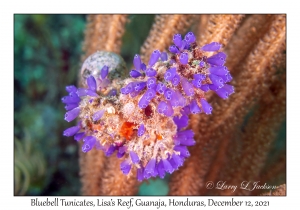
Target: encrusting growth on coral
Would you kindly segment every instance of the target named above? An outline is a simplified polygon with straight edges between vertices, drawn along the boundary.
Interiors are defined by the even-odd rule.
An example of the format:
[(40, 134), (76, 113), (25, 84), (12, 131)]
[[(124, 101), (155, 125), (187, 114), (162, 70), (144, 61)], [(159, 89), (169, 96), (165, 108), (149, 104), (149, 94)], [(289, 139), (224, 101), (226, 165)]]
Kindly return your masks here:
[(150, 31), (149, 35), (141, 48), (141, 58), (146, 62), (148, 62), (147, 58), (148, 59), (149, 59), (151, 54), (154, 50), (158, 50), (163, 51), (172, 43), (172, 38), (174, 34), (179, 33), (185, 33), (188, 28), (195, 20), (195, 15), (183, 15), (179, 14), (177, 15), (157, 15), (156, 14), (154, 23)]
[[(191, 157), (186, 163), (183, 170), (178, 171), (171, 179), (170, 188), (170, 195), (194, 195), (215, 192), (209, 191), (205, 188), (205, 183), (216, 177), (212, 171), (222, 172), (236, 168), (239, 168), (239, 160), (237, 154), (241, 148), (240, 146), (235, 147), (236, 151), (232, 150), (234, 147), (229, 147), (231, 151), (230, 154), (225, 153), (223, 160), (224, 164), (229, 166), (215, 171), (215, 167), (222, 166), (218, 160), (218, 154), (224, 154), (223, 150), (227, 148), (219, 146), (223, 144), (227, 141), (225, 133), (232, 133), (236, 132), (237, 126), (244, 118), (247, 113), (248, 107), (252, 106), (257, 98), (262, 94), (261, 90), (263, 89), (262, 84), (266, 84), (266, 80), (275, 72), (269, 72), (268, 63), (276, 53), (281, 54), (283, 53), (276, 51), (282, 44), (285, 40), (285, 23), (284, 16), (280, 16), (272, 15), (273, 21), (264, 36), (265, 38), (252, 49), (255, 54), (248, 53), (249, 57), (235, 69), (229, 69), (234, 72), (238, 72), (241, 74), (233, 77), (236, 79), (232, 82), (236, 88), (236, 94), (233, 94), (228, 103), (223, 103), (217, 98), (212, 98), (212, 102), (214, 107), (214, 115), (208, 116), (202, 116), (198, 120), (199, 116), (192, 116), (191, 122), (194, 132), (196, 129), (195, 135), (198, 148), (191, 149)], [(194, 180), (198, 179), (198, 186), (188, 187), (188, 180)], [(192, 171), (197, 171), (194, 178), (184, 178)], [(233, 163), (224, 159), (229, 156), (235, 156)], [(222, 180), (229, 180), (229, 176), (224, 176)], [(258, 68), (268, 73), (257, 72)], [(240, 144), (241, 139), (234, 144), (236, 145)], [(229, 64), (234, 55), (228, 59)], [(236, 48), (237, 55), (240, 50)], [(264, 62), (260, 64), (259, 60)], [(267, 153), (268, 149), (263, 151)], [(187, 187), (181, 187), (187, 184)], [(231, 45), (230, 41), (227, 46)], [(266, 53), (271, 53), (266, 56)], [(248, 59), (249, 64), (246, 63)], [(219, 191), (214, 193), (221, 193)], [(239, 47), (242, 47), (240, 43)], [(246, 76), (240, 76), (244, 74)]]
[[(85, 40), (83, 45), (83, 49), (85, 52), (84, 60), (90, 55), (98, 50), (109, 50), (105, 47), (110, 47), (111, 45), (105, 45), (106, 41), (109, 36), (110, 31), (114, 30), (117, 31), (117, 35), (112, 37), (111, 41), (108, 43), (115, 43), (114, 45), (113, 52), (120, 53), (121, 40), (121, 36), (124, 31), (126, 16), (128, 15), (88, 15), (87, 20), (87, 27), (85, 33)], [(79, 161), (80, 165), (80, 173), (82, 185), (82, 195), (105, 195), (103, 190), (105, 186), (115, 182), (116, 175), (109, 180), (103, 181), (102, 178), (104, 173), (108, 173), (113, 174), (117, 167), (112, 167), (104, 172), (105, 166), (108, 162), (108, 158), (104, 154), (102, 151), (97, 150), (93, 150), (88, 153), (79, 152), (80, 157)], [(129, 185), (124, 189), (128, 189), (126, 195), (135, 195), (137, 192), (137, 187), (132, 187), (139, 184), (137, 182), (134, 178), (130, 178), (136, 183), (128, 182), (126, 177), (122, 176), (117, 180), (120, 182)], [(116, 193), (113, 195), (122, 195), (121, 189), (117, 189), (108, 194)], [(110, 20), (118, 21), (115, 19), (121, 19), (120, 23), (115, 23), (110, 28)], [(114, 19), (113, 16), (118, 17)]]
[[(212, 154), (206, 154), (215, 150), (211, 149), (207, 149), (207, 147), (213, 148), (217, 147), (215, 144), (220, 141), (213, 142), (211, 139), (211, 135), (217, 133), (213, 132), (209, 132), (210, 127), (209, 124), (210, 120), (210, 116), (208, 115), (205, 116), (193, 115), (190, 122), (191, 126), (195, 132), (195, 139), (197, 143), (196, 147), (191, 150), (191, 154), (195, 154), (188, 160), (186, 165), (184, 166), (185, 170), (179, 171), (173, 175), (171, 179), (170, 189), (170, 195), (195, 195), (199, 194), (199, 190), (201, 187), (205, 191), (204, 180), (201, 182), (199, 182), (203, 184), (194, 184), (194, 180), (200, 177), (203, 179), (206, 174), (213, 158), (212, 159)], [(200, 41), (205, 44), (205, 40), (209, 40), (216, 36), (219, 39), (215, 40), (226, 46), (230, 38), (237, 26), (243, 15), (231, 15), (225, 18), (221, 15), (208, 15), (208, 24), (205, 24), (210, 30), (204, 30), (209, 32), (202, 35)], [(225, 31), (224, 28), (226, 25), (231, 26), (230, 30)], [(187, 177), (188, 174), (191, 174), (188, 179), (182, 177)], [(217, 36), (214, 32), (215, 31), (220, 33)], [(212, 94), (207, 96), (209, 99), (212, 95)], [(204, 25), (202, 21), (200, 25)], [(194, 187), (190, 187), (191, 184)], [(198, 152), (203, 150), (203, 152)]]
[[(196, 42), (196, 38), (192, 32), (188, 32), (183, 39), (180, 34), (173, 35), (173, 44), (169, 48), (170, 54), (154, 50), (147, 65), (143, 63), (139, 55), (135, 55), (133, 61), (134, 69), (130, 71), (130, 78), (124, 80), (120, 77), (114, 78), (116, 71), (111, 69), (113, 65), (109, 63), (101, 67), (100, 65), (103, 60), (98, 51), (87, 58), (82, 67), (82, 75), (86, 80), (85, 88), (77, 88), (73, 85), (65, 87), (69, 95), (62, 98), (62, 102), (66, 104), (65, 120), (69, 122), (78, 117), (80, 121), (77, 125), (64, 130), (64, 136), (73, 136), (76, 141), (83, 140), (82, 151), (86, 153), (95, 148), (104, 152), (106, 156), (111, 156), (117, 150), (117, 157), (122, 159), (120, 166), (122, 173), (131, 177), (136, 175), (139, 181), (158, 176), (163, 179), (166, 173), (172, 173), (180, 167), (189, 155), (187, 147), (196, 144), (193, 138), (194, 133), (186, 128), (188, 124), (188, 115), (193, 114), (211, 114), (213, 107), (206, 101), (205, 93), (211, 90), (223, 99), (227, 99), (234, 91), (234, 87), (228, 84), (232, 78), (225, 65), (227, 55), (220, 51), (222, 45), (216, 42), (210, 43), (199, 47)], [(206, 56), (207, 52), (215, 52), (211, 57)]]
[[(68, 95), (62, 99), (66, 106), (67, 111), (65, 119), (72, 122), (77, 116), (80, 120), (77, 125), (65, 130), (64, 135), (73, 136), (79, 142), (82, 138), (80, 157), (82, 191), (84, 195), (136, 195), (140, 181), (154, 177), (163, 178), (167, 172), (171, 174), (169, 195), (213, 195), (226, 194), (235, 195), (255, 193), (260, 195), (260, 191), (246, 192), (240, 189), (233, 192), (206, 188), (206, 181), (226, 180), (228, 184), (237, 184), (245, 179), (252, 181), (259, 178), (267, 183), (276, 179), (263, 172), (277, 163), (267, 164), (267, 157), (278, 130), (285, 116), (285, 64), (285, 15), (205, 15), (200, 17), (195, 15), (157, 15), (149, 35), (141, 49), (141, 56), (135, 55), (129, 78), (122, 64), (110, 65), (110, 63), (120, 63), (113, 54), (106, 54), (99, 50), (119, 51), (121, 38), (126, 20), (126, 15), (89, 15), (84, 47), (86, 59), (81, 70), (80, 83), (83, 87), (67, 86)], [(201, 38), (197, 42), (193, 32), (188, 32), (183, 38), (179, 33), (191, 27), (196, 18), (201, 20), (200, 26), (196, 27)], [(276, 176), (282, 176), (282, 171), (285, 167), (284, 161), (280, 161), (273, 171)], [(251, 109), (254, 113), (247, 122), (243, 122)], [(232, 86), (228, 84), (233, 79)]]

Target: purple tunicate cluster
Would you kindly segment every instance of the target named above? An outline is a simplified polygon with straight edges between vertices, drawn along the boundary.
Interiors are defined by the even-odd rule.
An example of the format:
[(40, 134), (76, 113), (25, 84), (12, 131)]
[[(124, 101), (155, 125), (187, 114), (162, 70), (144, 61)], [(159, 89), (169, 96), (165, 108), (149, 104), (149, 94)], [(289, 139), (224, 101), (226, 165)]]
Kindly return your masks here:
[[(118, 90), (109, 86), (112, 84), (108, 77), (109, 70), (108, 66), (104, 66), (101, 70), (99, 78), (92, 76), (86, 78), (87, 88), (77, 88), (73, 85), (65, 87), (69, 95), (62, 98), (66, 111), (65, 120), (69, 122), (80, 116), (81, 120), (78, 124), (65, 130), (63, 136), (73, 136), (76, 141), (83, 140), (82, 150), (84, 154), (94, 148), (103, 151), (106, 156), (111, 156), (115, 151), (117, 157), (123, 159), (120, 168), (124, 175), (132, 174), (133, 169), (137, 169), (137, 179), (140, 181), (154, 177), (164, 178), (166, 173), (172, 173), (179, 168), (190, 155), (187, 147), (196, 144), (193, 131), (187, 129), (190, 114), (212, 114), (213, 107), (207, 102), (205, 96), (206, 92), (213, 91), (223, 99), (227, 99), (234, 91), (234, 87), (228, 83), (233, 79), (226, 65), (226, 54), (220, 51), (222, 45), (217, 42), (212, 42), (201, 47), (197, 46), (195, 35), (189, 31), (183, 38), (179, 33), (173, 36), (173, 44), (169, 48), (169, 53), (154, 50), (150, 57), (148, 64), (143, 63), (139, 55), (135, 55), (133, 61), (134, 68), (129, 72), (130, 78), (124, 81), (123, 87)], [(120, 138), (119, 133), (106, 133), (105, 143), (107, 138), (112, 139), (109, 143), (102, 145), (98, 138), (102, 138), (104, 132), (100, 129), (104, 124), (103, 119), (109, 119), (108, 108), (98, 106), (102, 97), (99, 93), (102, 89), (106, 91), (105, 97), (115, 101), (111, 104), (118, 104), (113, 108), (125, 106), (121, 103), (133, 104), (139, 107), (131, 120), (125, 119), (126, 123), (133, 124), (132, 136), (125, 140)], [(173, 126), (172, 131), (168, 136), (161, 130), (155, 128), (162, 121), (167, 122), (168, 128)], [(155, 144), (158, 151), (145, 152), (142, 145), (149, 140), (153, 141), (147, 146), (148, 150)], [(83, 106), (88, 106), (93, 103), (93, 112), (88, 109), (87, 116), (80, 113), (84, 110)], [(118, 91), (124, 95), (124, 99), (116, 100)], [(158, 124), (153, 126), (148, 123), (154, 119)], [(125, 113), (119, 110), (115, 110), (116, 116)], [(141, 120), (136, 118), (140, 113), (145, 113)], [(149, 120), (153, 115), (145, 112), (155, 112), (156, 117)], [(116, 128), (123, 127), (119, 125), (108, 125)], [(89, 119), (88, 123), (81, 123), (87, 118)], [(213, 55), (206, 57), (206, 51)], [(82, 100), (87, 97), (81, 105)], [(124, 119), (125, 114), (120, 118)]]
[[(158, 60), (160, 55), (162, 62), (169, 58), (166, 53), (161, 53), (157, 50), (152, 53), (148, 66), (144, 73), (139, 71), (142, 63), (140, 57), (136, 55), (133, 62), (136, 69), (131, 71), (130, 75), (134, 78), (140, 77), (144, 81), (144, 77), (149, 77), (146, 85), (142, 85), (143, 88), (139, 89), (137, 93), (133, 94), (134, 97), (141, 93), (139, 104), (139, 107), (143, 109), (147, 107), (151, 100), (157, 97), (159, 102), (157, 108), (159, 113), (168, 117), (172, 116), (174, 113), (173, 108), (178, 106), (182, 107), (189, 106), (192, 114), (200, 113), (211, 114), (212, 107), (208, 103), (204, 103), (205, 99), (199, 92), (203, 91), (203, 93), (207, 92), (211, 90), (217, 93), (221, 98), (226, 99), (234, 92), (234, 87), (226, 83), (230, 82), (232, 78), (226, 66), (224, 66), (226, 59), (226, 54), (222, 52), (219, 52), (207, 58), (193, 58), (192, 50), (199, 50), (203, 52), (212, 52), (219, 51), (222, 47), (221, 43), (213, 42), (200, 48), (191, 47), (196, 45), (194, 33), (188, 31), (183, 40), (180, 34), (175, 34), (173, 37), (173, 45), (169, 47), (169, 51), (174, 55), (170, 56), (169, 64), (169, 68), (165, 71), (163, 75), (158, 75), (156, 70), (152, 68)], [(136, 85), (136, 81), (130, 83), (120, 91), (123, 94), (130, 94), (133, 90), (132, 86)], [(193, 62), (198, 63), (191, 71), (190, 68)], [(158, 80), (161, 76), (163, 76), (163, 80)], [(156, 90), (156, 94), (152, 90)]]
[[(99, 80), (99, 84), (97, 84), (96, 79), (91, 75), (86, 79), (86, 83), (89, 88), (77, 88), (73, 85), (66, 87), (66, 91), (69, 92), (69, 95), (62, 98), (62, 102), (65, 104), (65, 108), (67, 111), (65, 115), (65, 120), (69, 122), (73, 121), (80, 113), (80, 109), (79, 104), (81, 100), (81, 97), (87, 97), (85, 96), (96, 97), (100, 97), (97, 93), (97, 87), (103, 87), (110, 83), (110, 82), (107, 78), (109, 70), (108, 66), (104, 66), (101, 70)], [(69, 128), (64, 131), (63, 135), (68, 137), (73, 136), (76, 141), (83, 139), (84, 145), (83, 143), (82, 150), (83, 152), (87, 152), (91, 150), (95, 146), (96, 142), (95, 137), (91, 136), (86, 136), (85, 132), (79, 132), (81, 129), (81, 120), (77, 125)], [(95, 121), (100, 120), (106, 110), (100, 110), (92, 114), (92, 120)], [(112, 96), (116, 95), (117, 91), (113, 88), (108, 94), (108, 96)], [(93, 99), (90, 99), (91, 103)], [(102, 84), (105, 83), (105, 85)]]
[[(140, 159), (135, 151), (130, 151), (128, 158), (124, 159), (120, 166), (121, 171), (126, 175), (128, 174), (133, 167), (133, 165), (139, 165), (139, 168), (137, 170), (137, 177), (138, 181), (143, 181), (141, 180), (152, 178), (150, 177), (155, 177), (159, 176), (160, 178), (164, 178), (166, 173), (172, 173), (176, 170), (181, 166), (182, 166), (186, 158), (190, 156), (187, 146), (191, 146), (195, 144), (195, 140), (193, 139), (194, 135), (193, 130), (183, 130), (188, 124), (188, 115), (183, 115), (180, 117), (173, 117), (174, 122), (177, 126), (177, 133), (174, 139), (174, 151), (172, 154), (168, 154), (166, 158), (161, 158), (159, 161), (155, 158), (151, 158), (148, 162), (144, 168), (140, 163)], [(145, 126), (141, 125), (137, 133), (144, 133), (144, 127)], [(138, 134), (140, 136), (144, 134)]]

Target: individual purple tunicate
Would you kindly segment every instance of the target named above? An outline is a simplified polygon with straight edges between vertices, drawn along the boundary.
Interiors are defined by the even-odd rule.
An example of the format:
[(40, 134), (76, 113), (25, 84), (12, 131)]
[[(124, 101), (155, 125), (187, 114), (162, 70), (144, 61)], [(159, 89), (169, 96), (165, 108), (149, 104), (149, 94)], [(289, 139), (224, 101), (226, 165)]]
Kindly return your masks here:
[(182, 65), (186, 65), (188, 62), (188, 54), (186, 53), (181, 53), (180, 57), (179, 58), (180, 62)]
[(146, 70), (146, 66), (143, 62), (141, 65), (141, 70), (144, 71)]
[(192, 33), (194, 32), (188, 32), (185, 36), (185, 38), (184, 38), (187, 43), (190, 44), (194, 42), (195, 42), (196, 38), (194, 34)]
[(169, 161), (165, 159), (162, 159), (163, 164), (165, 171), (171, 174), (172, 172), (173, 174), (174, 169), (171, 165)]
[(189, 105), (184, 107), (183, 107), (181, 111), (181, 112), (183, 115), (187, 115), (191, 114)]
[(163, 179), (165, 175), (165, 171), (164, 166), (162, 160), (160, 160), (157, 166), (158, 171), (158, 175), (159, 175), (161, 179)]
[(186, 105), (186, 100), (178, 90), (174, 91), (173, 92), (173, 96), (171, 98), (170, 102), (173, 108), (174, 107), (180, 106), (182, 107)]
[(235, 91), (234, 92), (234, 87), (232, 85), (224, 84), (223, 90), (224, 88), (228, 93), (230, 95), (234, 93)]
[(100, 96), (94, 91), (89, 89), (88, 89), (86, 91), (85, 89), (86, 95), (96, 97)]
[(79, 141), (84, 138), (85, 134), (85, 132), (81, 132), (74, 135), (74, 140)]
[(82, 152), (86, 153), (87, 152), (89, 151), (95, 146), (96, 142), (96, 138), (93, 136), (89, 136), (85, 137), (83, 141), (84, 141), (84, 144), (82, 146)]
[(220, 43), (216, 42), (212, 42), (212, 43), (204, 45), (201, 49), (201, 50), (206, 51), (218, 51), (222, 46)]
[(183, 165), (183, 160), (184, 162), (183, 158), (178, 155), (177, 156), (174, 152), (172, 155), (172, 159), (175, 164), (175, 167), (178, 168)]
[(226, 89), (225, 88), (221, 88), (215, 91), (219, 97), (223, 99), (227, 99), (229, 96), (229, 95)]
[(174, 113), (174, 111), (172, 107), (169, 102), (162, 101), (158, 104), (158, 108), (157, 109), (159, 113), (164, 115), (168, 117), (171, 117)]
[(123, 88), (120, 89), (122, 90), (120, 90), (122, 94), (126, 94), (124, 95), (131, 93), (133, 90), (134, 92), (134, 86), (135, 82), (131, 82), (128, 84)]
[(225, 81), (229, 82), (233, 79), (230, 73), (229, 73), (225, 76), (227, 76), (227, 80)]
[(160, 83), (159, 82), (156, 88), (156, 91), (160, 94), (164, 94), (164, 93), (167, 88), (165, 85), (166, 84)]
[(213, 109), (211, 105), (204, 99), (202, 99), (204, 98), (200, 99), (200, 102), (202, 106), (203, 111), (207, 114), (211, 114)]
[(186, 130), (178, 132), (177, 131), (177, 136), (181, 137), (192, 138), (194, 137), (194, 132), (191, 130)]
[(130, 76), (133, 78), (136, 78), (142, 76), (142, 75), (139, 71), (135, 70), (131, 70), (130, 72)]
[(77, 90), (77, 88), (73, 85), (69, 85), (71, 86), (66, 86), (66, 91), (70, 93), (72, 92), (76, 92)]
[(207, 62), (212, 65), (221, 66), (223, 66), (225, 62), (226, 58), (226, 54), (222, 52), (220, 52), (216, 54), (208, 58), (207, 57)]
[(156, 76), (157, 73), (158, 72), (153, 69), (152, 68), (148, 68), (148, 70), (147, 68), (145, 72), (148, 77), (152, 77)]
[(134, 151), (131, 151), (129, 152), (130, 156), (131, 159), (134, 164), (139, 163), (140, 160), (138, 156)]
[(144, 178), (144, 170), (141, 166), (141, 168), (138, 168), (137, 171), (137, 177), (138, 181), (142, 181)]
[(168, 89), (165, 90), (164, 95), (164, 96), (166, 100), (171, 100), (174, 94), (174, 91), (168, 88)]
[(181, 45), (182, 46), (178, 49), (182, 51), (185, 49), (189, 49), (185, 47), (189, 46), (188, 45), (188, 44), (185, 40), (182, 40)]
[(168, 60), (168, 56), (166, 52), (162, 52), (160, 57), (162, 61), (167, 61)]
[(155, 50), (151, 55), (148, 65), (151, 67), (156, 63), (159, 58), (161, 53), (160, 52), (159, 50)]
[(184, 91), (187, 96), (191, 96), (194, 95), (194, 89), (192, 84), (190, 83), (189, 82), (185, 77), (181, 77), (181, 81), (182, 87)]
[(206, 76), (202, 74), (194, 74), (196, 75), (192, 75), (194, 76), (194, 80), (192, 80), (192, 85), (193, 83), (194, 87), (199, 88), (202, 86), (202, 81), (205, 80)]
[(180, 83), (180, 76), (176, 73), (171, 81), (171, 82), (175, 87), (179, 85), (178, 84)]
[(70, 96), (65, 96), (61, 99), (63, 103), (68, 104), (70, 104), (79, 103), (81, 99), (77, 96), (73, 97), (69, 95)]
[(151, 89), (148, 89), (139, 101), (138, 106), (139, 104), (139, 107), (143, 109), (147, 107), (152, 99), (154, 98), (156, 94), (155, 90)]
[(175, 147), (174, 145), (174, 150), (180, 152), (180, 156), (186, 158), (190, 156), (190, 154), (186, 146), (180, 145), (176, 145)]
[(147, 164), (145, 168), (144, 173), (145, 174), (150, 175), (148, 174), (152, 175), (154, 174), (154, 170), (156, 162), (156, 159), (152, 158)]
[(97, 90), (97, 87), (95, 78), (91, 75), (87, 78), (87, 84), (90, 90), (95, 91)]
[(201, 86), (200, 89), (205, 92), (208, 92), (210, 89), (208, 84), (205, 84)]
[(215, 91), (219, 89), (219, 87), (213, 84), (209, 84), (209, 89)]
[(177, 116), (176, 115), (173, 119), (174, 122), (177, 126), (177, 130), (181, 130), (180, 129), (188, 126), (188, 122), (189, 120), (188, 116), (184, 115), (183, 114), (180, 118)]
[(203, 61), (202, 60), (199, 64), (199, 67), (202, 68), (205, 66), (205, 62)]
[(169, 51), (174, 54), (179, 53), (180, 53), (180, 52), (176, 46), (174, 45), (173, 45), (169, 47)]
[(105, 152), (105, 155), (108, 157), (112, 155), (117, 148), (116, 146), (112, 145), (110, 145)]
[(127, 175), (130, 171), (131, 167), (130, 161), (127, 159), (126, 159), (120, 164), (120, 168), (123, 174)]
[(78, 103), (73, 103), (69, 104), (66, 104), (65, 109), (68, 111), (73, 109), (77, 107), (78, 107)]
[(69, 137), (74, 135), (80, 130), (80, 126), (76, 125), (78, 126), (69, 127), (71, 128), (66, 129), (63, 133), (64, 136), (68, 136)]
[(96, 112), (95, 112), (92, 118), (93, 118), (93, 121), (97, 121), (97, 120), (101, 119), (105, 112), (105, 110), (100, 110)]
[(64, 119), (69, 122), (73, 120), (78, 116), (80, 112), (80, 108), (78, 107), (73, 109), (70, 111), (66, 112), (65, 117)]
[(193, 99), (190, 104), (190, 110), (192, 114), (196, 114), (201, 112), (201, 110), (197, 103), (195, 99)]
[(158, 174), (158, 164), (155, 164), (154, 171), (152, 175), (154, 177), (156, 177)]
[(139, 71), (141, 68), (141, 59), (139, 55), (137, 53), (134, 57), (133, 63), (135, 68), (135, 70)]
[(117, 90), (116, 89), (112, 89), (112, 91), (111, 89), (107, 95), (108, 96), (116, 96), (117, 94)]
[(214, 67), (210, 67), (209, 70), (211, 74), (218, 75), (218, 76), (223, 75), (227, 75), (229, 72), (226, 66), (218, 66)]
[(139, 92), (145, 88), (147, 83), (145, 82), (136, 82), (133, 87), (134, 87), (134, 91)]
[(190, 146), (191, 146), (195, 144), (196, 143), (194, 139), (193, 140), (194, 133), (190, 130), (184, 130), (186, 131), (182, 131), (178, 132), (176, 137), (174, 137), (174, 142), (177, 146), (178, 145), (178, 141), (181, 145)]
[(130, 93), (130, 96), (133, 98), (137, 96), (138, 96), (140, 91), (134, 91)]
[(173, 67), (169, 69), (165, 72), (164, 77), (165, 80), (168, 81), (172, 80), (176, 73), (176, 69), (177, 68)]
[(125, 154), (125, 152), (120, 152), (120, 150), (118, 150), (117, 153), (117, 158), (122, 158)]
[(173, 37), (173, 42), (179, 49), (182, 45), (182, 39), (181, 34), (175, 34)]
[(224, 86), (224, 82), (222, 78), (213, 74), (210, 74), (209, 77), (213, 84), (220, 88)]
[[(185, 50), (189, 50), (191, 45), (187, 43), (186, 43), (184, 48)], [(185, 41), (185, 40), (184, 39), (184, 41)]]
[(101, 72), (100, 75), (102, 80), (104, 80), (107, 76), (109, 71), (109, 67), (105, 65), (104, 65), (102, 69), (101, 68)]
[(153, 78), (149, 78), (147, 81), (147, 88), (150, 89), (154, 89), (155, 90), (157, 86), (156, 82), (156, 78), (152, 77)]
[(139, 128), (137, 133), (139, 137), (143, 135), (145, 133), (145, 129), (144, 124), (141, 124)]

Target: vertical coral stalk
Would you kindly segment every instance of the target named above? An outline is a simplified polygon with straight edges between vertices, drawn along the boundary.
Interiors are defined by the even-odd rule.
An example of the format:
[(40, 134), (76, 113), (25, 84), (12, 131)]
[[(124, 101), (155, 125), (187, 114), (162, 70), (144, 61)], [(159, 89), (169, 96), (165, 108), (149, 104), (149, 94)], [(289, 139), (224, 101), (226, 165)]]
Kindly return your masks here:
[[(82, 195), (102, 195), (106, 194), (115, 195), (134, 195), (136, 192), (137, 181), (133, 180), (128, 182), (126, 176), (119, 174), (119, 169), (117, 160), (113, 158), (106, 158), (102, 151), (94, 150), (87, 153), (82, 153), (80, 150), (80, 171), (82, 186)], [(87, 19), (88, 21), (83, 48), (85, 52), (85, 58), (98, 50), (113, 51), (111, 52), (120, 53), (121, 39), (123, 34), (127, 15), (89, 15)], [(112, 186), (122, 185), (122, 187), (116, 187), (113, 191), (111, 187)]]
[[(265, 34), (269, 27), (272, 21), (272, 17), (275, 15), (251, 15), (246, 17), (242, 25), (238, 29), (236, 33), (234, 34), (225, 50), (228, 55), (228, 60), (226, 63), (227, 67), (231, 70), (231, 74), (238, 70), (234, 67), (241, 65), (247, 57), (252, 48), (256, 45), (261, 37)], [(241, 46), (243, 47), (236, 47)]]
[(207, 22), (205, 30), (202, 29), (200, 35), (200, 45), (202, 45), (213, 42), (218, 42), (225, 46), (227, 46), (226, 45), (242, 19), (245, 15), (210, 15)]
[(127, 21), (127, 15), (89, 15), (87, 18), (87, 27), (85, 33), (85, 40), (83, 44), (83, 49), (86, 55), (83, 60), (90, 55), (98, 50), (103, 50), (118, 53), (120, 52), (121, 42), (121, 38), (124, 32), (124, 28)]
[[(209, 128), (207, 125), (210, 120), (211, 116), (208, 115), (202, 116), (193, 115), (191, 118), (190, 124), (193, 129), (195, 133), (195, 139), (197, 144), (191, 151), (191, 157), (187, 161), (184, 166), (183, 170), (179, 171), (172, 176), (170, 184), (170, 195), (198, 195), (200, 190), (205, 188), (204, 178), (207, 172), (217, 147), (216, 142), (211, 142), (210, 138), (212, 133), (211, 134)], [(212, 41), (220, 42), (225, 46), (234, 32), (243, 16), (241, 15), (233, 15), (223, 16), (213, 15), (209, 17), (209, 22), (206, 29), (208, 32), (203, 34), (201, 40), (202, 44), (214, 40)], [(213, 152), (208, 155), (208, 151)], [(197, 181), (195, 184), (195, 179)], [(203, 154), (206, 152), (207, 154)]]
[[(261, 103), (258, 111), (254, 115), (250, 121), (244, 134), (241, 140), (246, 143), (242, 152), (242, 156), (239, 162), (238, 170), (235, 171), (231, 181), (232, 182), (240, 183), (244, 180), (250, 181), (252, 182), (257, 180), (265, 161), (272, 142), (275, 138), (277, 133), (273, 130), (278, 130), (282, 122), (285, 117), (286, 101), (286, 90), (285, 83), (280, 80), (281, 84), (271, 88), (272, 92), (268, 93), (273, 95), (273, 100), (266, 103)], [(233, 193), (250, 195), (251, 191), (239, 189)]]
[[(117, 158), (114, 154), (113, 156), (112, 156), (108, 158), (107, 159), (104, 170), (102, 173), (101, 184), (101, 195), (136, 195), (138, 191), (138, 187), (137, 180), (135, 175), (133, 176), (128, 177), (123, 174), (119, 167), (122, 160)], [(134, 174), (136, 173), (135, 171)]]
[(195, 15), (156, 15), (154, 24), (153, 25), (149, 35), (141, 48), (141, 52), (142, 58), (145, 62), (148, 62), (148, 58), (149, 60), (151, 54), (154, 50), (158, 50), (162, 51), (166, 49), (171, 44), (172, 40), (172, 36), (177, 33), (185, 33), (188, 28), (192, 23), (195, 19)]

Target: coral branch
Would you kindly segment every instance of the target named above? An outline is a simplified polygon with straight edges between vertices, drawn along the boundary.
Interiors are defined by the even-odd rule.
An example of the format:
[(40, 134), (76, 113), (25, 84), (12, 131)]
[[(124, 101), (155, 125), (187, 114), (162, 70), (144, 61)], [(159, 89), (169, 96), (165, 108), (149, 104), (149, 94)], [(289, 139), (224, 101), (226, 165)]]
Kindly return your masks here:
[(122, 161), (115, 156), (114, 156), (107, 158), (105, 167), (103, 170), (101, 179), (100, 190), (101, 191), (100, 195), (136, 195), (138, 191), (138, 186), (135, 175), (130, 177), (124, 176), (122, 172), (119, 167), (121, 162)]
[(234, 32), (242, 19), (245, 15), (209, 15), (205, 30), (201, 30), (200, 37), (200, 45), (202, 45), (213, 42), (214, 41), (221, 43), (225, 47)]
[[(101, 193), (101, 180), (103, 176), (104, 166), (106, 162), (106, 158), (103, 153), (103, 152), (96, 150), (94, 150), (89, 153), (83, 153), (80, 149), (79, 153), (80, 174), (82, 185), (82, 190), (81, 188), (82, 195), (100, 195)], [(81, 148), (82, 144), (80, 144), (80, 148)]]
[[(216, 133), (210, 130), (209, 125), (212, 116), (208, 115), (204, 116), (195, 115), (191, 116), (190, 124), (192, 128), (195, 133), (195, 139), (197, 143), (197, 148), (191, 150), (191, 157), (184, 166), (184, 170), (182, 170), (172, 176), (170, 184), (170, 195), (198, 195), (200, 189), (205, 190), (204, 180), (207, 172), (215, 153), (216, 144), (220, 141), (219, 137), (223, 135), (222, 134), (214, 141), (211, 140), (211, 135)], [(208, 23), (210, 30), (213, 30), (219, 33), (218, 37), (215, 33), (206, 33), (202, 36), (201, 43), (209, 43), (209, 40), (222, 41), (225, 46), (234, 32), (237, 27), (239, 22), (243, 16), (242, 15), (232, 16), (219, 16), (217, 15), (209, 17), (210, 22)], [(197, 173), (190, 174), (191, 178), (189, 180), (192, 182), (189, 182), (185, 179), (182, 178), (186, 172), (184, 171), (189, 171), (194, 169)], [(229, 30), (225, 25), (232, 26)], [(210, 95), (207, 96), (209, 101)], [(189, 187), (189, 186), (193, 185), (193, 188)], [(222, 29), (227, 28), (227, 31)], [(215, 40), (213, 36), (216, 36)], [(184, 191), (185, 188), (188, 191)], [(211, 154), (206, 154), (209, 152)], [(197, 180), (197, 183), (194, 181)]]
[(172, 36), (177, 33), (185, 33), (188, 28), (192, 23), (195, 19), (195, 15), (156, 15), (154, 24), (153, 25), (149, 35), (141, 48), (141, 53), (142, 57), (141, 57), (147, 64), (149, 58), (151, 54), (154, 50), (158, 50), (162, 51), (168, 48), (172, 41)]
[(103, 50), (118, 53), (120, 52), (121, 42), (121, 38), (124, 32), (124, 28), (127, 21), (127, 15), (88, 15), (87, 20), (87, 27), (85, 33), (85, 40), (83, 44), (83, 50), (86, 56), (82, 58), (85, 60), (88, 55), (90, 55), (98, 50)]
[[(87, 153), (82, 153), (80, 150), (80, 171), (82, 186), (82, 191), (83, 195), (103, 195), (108, 191), (105, 191), (106, 187), (104, 187), (110, 183), (122, 182), (123, 188), (117, 188), (109, 193), (119, 195), (123, 194), (127, 194), (134, 191), (133, 190), (137, 185), (137, 181), (128, 182), (124, 182), (121, 180), (119, 180), (117, 176), (112, 176), (112, 178), (106, 180), (104, 184), (101, 177), (107, 177), (114, 173), (115, 167), (118, 163), (112, 161), (117, 161), (114, 159), (108, 161), (102, 151), (94, 150)], [(104, 50), (116, 52), (118, 53), (120, 51), (121, 41), (122, 34), (124, 33), (124, 29), (127, 15), (89, 15), (87, 19), (88, 21), (83, 48), (85, 52), (85, 58), (91, 54), (98, 50)], [(121, 189), (133, 189), (125, 193)], [(107, 167), (108, 162), (114, 167)], [(103, 186), (101, 185), (106, 184)]]

